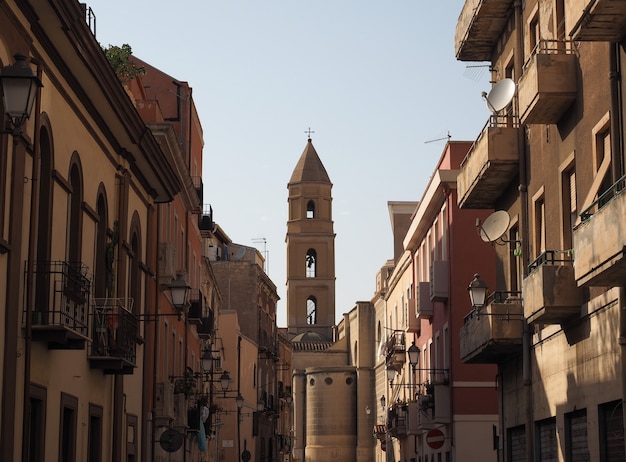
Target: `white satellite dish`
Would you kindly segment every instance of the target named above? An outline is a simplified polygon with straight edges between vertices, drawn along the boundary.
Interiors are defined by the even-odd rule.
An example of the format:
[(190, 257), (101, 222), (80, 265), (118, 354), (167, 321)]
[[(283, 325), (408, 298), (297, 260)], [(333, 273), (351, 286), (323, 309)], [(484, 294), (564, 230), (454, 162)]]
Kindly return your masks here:
[(483, 92), (483, 96), (487, 103), (488, 108), (493, 112), (498, 112), (505, 108), (512, 100), (515, 93), (515, 84), (513, 80), (509, 78), (507, 78), (498, 82), (491, 90), (488, 95)]
[(493, 242), (501, 238), (506, 232), (510, 222), (510, 218), (507, 212), (502, 210), (493, 213), (479, 226), (481, 239), (485, 242)]

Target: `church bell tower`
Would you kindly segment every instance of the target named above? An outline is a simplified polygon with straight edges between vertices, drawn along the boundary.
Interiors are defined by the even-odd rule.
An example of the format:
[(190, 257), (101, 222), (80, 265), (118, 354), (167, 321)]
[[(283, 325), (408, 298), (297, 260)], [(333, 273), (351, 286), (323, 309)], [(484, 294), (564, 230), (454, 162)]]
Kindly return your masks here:
[(331, 341), (335, 322), (335, 260), (334, 243), (335, 239), (332, 216), (332, 183), (309, 137), (307, 144), (293, 172), (288, 185), (288, 203), (289, 211), (286, 240), (287, 264), (287, 324), (288, 332), (293, 335), (312, 333), (327, 341)]

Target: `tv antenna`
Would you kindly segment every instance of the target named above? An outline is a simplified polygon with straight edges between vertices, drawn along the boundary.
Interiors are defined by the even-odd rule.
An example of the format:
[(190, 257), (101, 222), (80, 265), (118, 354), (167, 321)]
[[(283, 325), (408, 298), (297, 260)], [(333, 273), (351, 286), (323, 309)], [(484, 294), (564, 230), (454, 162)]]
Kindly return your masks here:
[(427, 144), (427, 143), (431, 143), (447, 139), (449, 142), (451, 138), (451, 135), (449, 131), (447, 132), (447, 136), (435, 139), (425, 141), (424, 143)]
[(494, 85), (489, 93), (483, 91), (482, 96), (485, 100), (490, 111), (497, 115), (500, 111), (508, 106), (512, 100), (515, 93), (515, 84), (513, 80), (509, 78), (505, 78)]
[(264, 270), (266, 274), (269, 274), (269, 252), (267, 249), (267, 239), (263, 237), (258, 237), (260, 238), (253, 238), (252, 241), (254, 243), (263, 243), (263, 249), (262, 254), (264, 258)]

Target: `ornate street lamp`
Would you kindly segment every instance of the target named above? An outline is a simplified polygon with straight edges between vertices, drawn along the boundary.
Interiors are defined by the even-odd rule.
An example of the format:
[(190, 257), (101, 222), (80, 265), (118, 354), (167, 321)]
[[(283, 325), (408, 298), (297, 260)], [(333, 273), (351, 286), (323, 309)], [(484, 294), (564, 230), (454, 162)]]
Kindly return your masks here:
[(475, 308), (479, 308), (485, 305), (485, 301), (488, 286), (480, 279), (480, 275), (476, 273), (473, 280), (472, 280), (467, 289), (469, 293), (472, 306)]
[(33, 72), (26, 62), (27, 56), (17, 53), (14, 57), (16, 62), (13, 65), (5, 66), (0, 74), (0, 81), (2, 85), (4, 111), (9, 117), (13, 130), (11, 132), (16, 139), (21, 133), (21, 127), (25, 121), (30, 117), (37, 92), (43, 85), (39, 79)]
[(389, 366), (386, 370), (387, 378), (391, 385), (396, 376), (397, 372), (395, 368)]
[(226, 392), (227, 392), (230, 385), (231, 379), (229, 375), (228, 371), (224, 371), (222, 375), (220, 377), (220, 382), (223, 393), (224, 391), (224, 396), (226, 396)]
[(380, 400), (380, 402), (382, 410), (385, 410), (386, 406), (386, 399), (385, 395), (381, 395)]
[(420, 349), (415, 344), (415, 342), (412, 342), (411, 346), (408, 348), (407, 352), (409, 360), (410, 365), (412, 366), (413, 372), (415, 372), (415, 370), (419, 363)]
[(181, 320), (182, 314), (187, 307), (187, 301), (189, 293), (191, 288), (187, 282), (185, 277), (182, 273), (178, 273), (176, 277), (171, 283), (168, 288), (170, 293), (172, 304), (178, 313), (179, 320), (180, 318)]

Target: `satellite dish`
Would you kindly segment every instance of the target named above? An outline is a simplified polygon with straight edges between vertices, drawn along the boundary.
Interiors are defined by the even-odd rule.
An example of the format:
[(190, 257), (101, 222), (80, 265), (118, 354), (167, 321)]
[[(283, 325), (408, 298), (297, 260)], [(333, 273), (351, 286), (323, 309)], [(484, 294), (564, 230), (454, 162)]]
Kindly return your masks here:
[(162, 449), (167, 452), (174, 452), (178, 450), (182, 446), (183, 442), (183, 435), (178, 431), (172, 428), (171, 428), (164, 431), (159, 439), (159, 442)]
[(501, 238), (507, 230), (510, 222), (510, 218), (507, 212), (503, 210), (493, 212), (479, 227), (479, 232), (481, 237), (484, 242), (493, 242)]
[(488, 95), (483, 92), (483, 96), (486, 100), (488, 108), (493, 112), (498, 112), (505, 108), (512, 100), (515, 93), (515, 84), (513, 80), (509, 78), (507, 78), (498, 82), (491, 90)]

